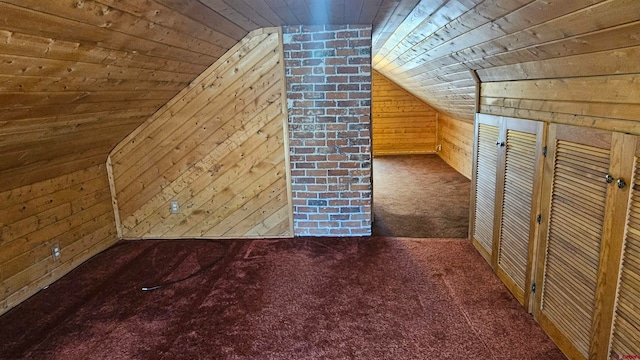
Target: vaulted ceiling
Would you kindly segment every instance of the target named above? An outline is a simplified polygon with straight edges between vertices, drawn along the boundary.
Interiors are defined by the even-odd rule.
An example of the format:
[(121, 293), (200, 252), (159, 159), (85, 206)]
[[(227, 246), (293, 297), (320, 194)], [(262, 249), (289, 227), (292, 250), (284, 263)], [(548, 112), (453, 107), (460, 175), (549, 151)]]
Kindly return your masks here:
[[(291, 24), (373, 24), (373, 67), (445, 114), (471, 122), (475, 102), (473, 69), (482, 81), (591, 75), (595, 72), (614, 72), (626, 66), (636, 70), (640, 43), (640, 1), (634, 0), (272, 0), (0, 0), (0, 192), (36, 179), (61, 174), (104, 162), (109, 150), (249, 32), (257, 28)], [(594, 55), (619, 65), (612, 68), (584, 66), (594, 62)], [(576, 66), (555, 66), (568, 62)]]

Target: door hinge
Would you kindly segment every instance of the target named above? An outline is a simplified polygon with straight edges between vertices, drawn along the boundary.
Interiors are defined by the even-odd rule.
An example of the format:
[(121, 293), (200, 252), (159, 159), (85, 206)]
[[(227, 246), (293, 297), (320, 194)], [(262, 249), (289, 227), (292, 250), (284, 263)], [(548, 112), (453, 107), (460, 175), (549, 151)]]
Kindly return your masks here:
[(540, 214), (539, 213), (536, 219), (537, 223), (540, 224), (541, 224), (542, 219), (542, 215)]
[(542, 150), (542, 153), (545, 158), (547, 156), (547, 152), (548, 150), (547, 146), (544, 146)]
[(536, 292), (536, 285), (534, 282), (531, 286), (531, 292), (534, 293)]

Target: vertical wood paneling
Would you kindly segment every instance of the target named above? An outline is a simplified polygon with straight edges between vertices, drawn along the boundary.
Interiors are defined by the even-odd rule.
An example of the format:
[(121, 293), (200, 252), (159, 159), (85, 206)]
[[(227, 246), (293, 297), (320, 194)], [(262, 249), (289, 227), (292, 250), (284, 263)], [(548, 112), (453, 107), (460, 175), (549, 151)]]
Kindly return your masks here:
[[(124, 238), (226, 237), (291, 236), (290, 219), (290, 194), (287, 188), (287, 178), (284, 134), (286, 121), (281, 39), (277, 28), (255, 30), (250, 34), (114, 149), (111, 155), (113, 170), (113, 186)], [(178, 201), (180, 213), (170, 213), (171, 201)]]
[(471, 180), (472, 176), (473, 152), (473, 124), (468, 122), (455, 119), (443, 114), (439, 114), (437, 122), (437, 144), (442, 146), (438, 154), (442, 159), (459, 172)]
[[(0, 196), (4, 206), (0, 214), (0, 314), (5, 312), (44, 287), (50, 284), (87, 259), (111, 245), (117, 240), (108, 182), (104, 165), (99, 165), (63, 176), (2, 192)], [(60, 246), (62, 256), (58, 259), (52, 259), (52, 246), (56, 244)]]
[(401, 88), (377, 72), (373, 72), (372, 81), (372, 127), (373, 147), (374, 155), (401, 154), (422, 154), (436, 152), (436, 123), (437, 115), (436, 111), (422, 101)]

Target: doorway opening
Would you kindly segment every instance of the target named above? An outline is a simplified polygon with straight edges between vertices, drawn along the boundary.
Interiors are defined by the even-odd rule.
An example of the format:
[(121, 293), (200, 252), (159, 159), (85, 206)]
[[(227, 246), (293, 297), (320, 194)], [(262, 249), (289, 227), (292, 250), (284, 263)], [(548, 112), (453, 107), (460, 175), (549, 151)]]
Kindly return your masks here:
[(455, 170), (436, 154), (428, 155), (399, 155), (375, 157), (373, 161), (373, 200), (374, 221), (371, 233), (375, 236), (384, 236), (418, 238), (468, 238), (470, 186), (470, 180)]

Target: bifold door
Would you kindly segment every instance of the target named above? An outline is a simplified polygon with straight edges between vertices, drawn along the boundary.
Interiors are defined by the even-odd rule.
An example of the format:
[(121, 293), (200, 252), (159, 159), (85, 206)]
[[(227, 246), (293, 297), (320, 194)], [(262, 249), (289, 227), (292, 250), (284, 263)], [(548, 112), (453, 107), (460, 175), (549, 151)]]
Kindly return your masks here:
[(640, 143), (638, 136), (590, 128), (556, 124), (545, 126), (539, 122), (478, 114), (476, 121), (476, 134), (472, 206), (471, 236), (475, 246), (518, 300), (528, 309), (532, 310), (540, 325), (570, 359), (622, 359), (640, 357), (640, 160)]
[(501, 201), (497, 211), (497, 228), (498, 232), (494, 244), (495, 261), (494, 266), (498, 275), (519, 301), (529, 309), (529, 298), (531, 286), (533, 279), (533, 271), (536, 231), (536, 220), (539, 208), (539, 194), (544, 148), (543, 143), (544, 131), (544, 124), (540, 122), (511, 119), (504, 119), (504, 161), (503, 172), (498, 180), (498, 188)]
[(631, 193), (626, 220), (626, 228), (620, 256), (616, 256), (618, 248), (613, 245), (609, 256), (610, 282), (617, 285), (616, 291), (610, 288), (604, 289), (600, 303), (606, 308), (609, 302), (613, 298), (614, 306), (614, 311), (610, 319), (603, 315), (602, 327), (606, 329), (608, 324), (612, 323), (611, 340), (607, 341), (606, 333), (601, 335), (598, 343), (609, 345), (607, 356), (600, 356), (601, 359), (605, 359), (609, 356), (613, 359), (622, 359), (640, 355), (640, 161), (640, 143), (638, 143), (634, 152), (633, 167), (629, 176)]
[[(607, 358), (611, 326), (612, 311), (616, 296), (616, 285), (620, 268), (620, 255), (628, 203), (630, 166), (633, 161), (634, 149), (629, 144), (636, 142), (633, 136), (588, 128), (551, 124), (549, 128), (549, 154), (545, 166), (549, 171), (545, 172), (543, 190), (543, 224), (541, 228), (539, 264), (537, 278), (540, 290), (536, 295), (536, 319), (565, 353), (572, 359)], [(625, 331), (624, 325), (619, 329)]]
[(529, 291), (533, 276), (533, 258), (536, 233), (536, 220), (539, 204), (538, 200), (542, 167), (544, 134), (544, 126), (542, 122), (484, 115), (478, 114), (476, 125), (477, 143), (475, 178), (475, 206), (473, 233), (473, 242), (517, 299), (529, 309)]
[(499, 142), (501, 119), (497, 117), (478, 115), (475, 125), (475, 141), (474, 182), (474, 211), (472, 215), (473, 243), (486, 260), (491, 263), (493, 248), (493, 237), (496, 183), (496, 177), (498, 164)]

